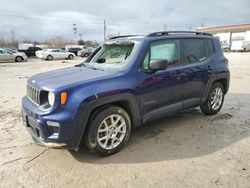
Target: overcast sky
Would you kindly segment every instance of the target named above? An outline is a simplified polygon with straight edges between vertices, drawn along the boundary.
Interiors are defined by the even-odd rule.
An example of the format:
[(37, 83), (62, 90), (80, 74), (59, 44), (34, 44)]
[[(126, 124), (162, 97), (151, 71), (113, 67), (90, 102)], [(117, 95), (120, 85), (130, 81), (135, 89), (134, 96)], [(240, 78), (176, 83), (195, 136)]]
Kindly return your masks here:
[(70, 0), (7, 0), (0, 0), (0, 35), (9, 37), (10, 29), (16, 30), (18, 39), (27, 39), (39, 41), (45, 40), (57, 36), (62, 36), (73, 39), (80, 36), (74, 36), (72, 27), (73, 23), (77, 23), (78, 33), (83, 33), (83, 39), (100, 41), (103, 40), (103, 20), (105, 19), (107, 23), (107, 32), (114, 34), (118, 33), (123, 34), (135, 34), (163, 30), (166, 23), (167, 30), (194, 30), (203, 23), (206, 26), (216, 26), (232, 24), (250, 23), (250, 0), (209, 0), (207, 1), (197, 0), (125, 0), (121, 1), (117, 0)]

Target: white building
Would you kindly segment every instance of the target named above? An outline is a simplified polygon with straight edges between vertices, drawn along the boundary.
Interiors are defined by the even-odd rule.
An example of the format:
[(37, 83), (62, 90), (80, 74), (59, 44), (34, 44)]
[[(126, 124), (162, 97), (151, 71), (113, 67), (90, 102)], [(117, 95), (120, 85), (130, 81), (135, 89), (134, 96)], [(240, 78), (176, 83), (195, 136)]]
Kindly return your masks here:
[(244, 48), (244, 46), (243, 45), (250, 42), (250, 24), (243, 24), (239, 25), (232, 25), (226, 26), (212, 27), (208, 27), (198, 28), (197, 31), (202, 32), (210, 33), (214, 35), (214, 36), (218, 36), (220, 40), (222, 45), (230, 45), (231, 47), (234, 46), (243, 46), (243, 50)]

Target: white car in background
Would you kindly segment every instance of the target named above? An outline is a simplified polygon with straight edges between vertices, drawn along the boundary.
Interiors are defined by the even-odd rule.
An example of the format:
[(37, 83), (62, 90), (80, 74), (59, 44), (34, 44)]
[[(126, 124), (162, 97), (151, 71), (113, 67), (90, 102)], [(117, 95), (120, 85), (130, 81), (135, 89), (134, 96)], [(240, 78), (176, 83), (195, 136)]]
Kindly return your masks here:
[(64, 50), (60, 49), (43, 49), (45, 50), (40, 50), (36, 52), (36, 56), (41, 59), (50, 60), (50, 61), (54, 59), (74, 59), (75, 55), (74, 53), (68, 52)]
[(0, 61), (5, 62), (5, 61), (18, 62), (27, 61), (28, 59), (26, 55), (27, 54), (25, 54), (21, 52), (17, 52), (13, 50), (4, 48), (0, 48)]

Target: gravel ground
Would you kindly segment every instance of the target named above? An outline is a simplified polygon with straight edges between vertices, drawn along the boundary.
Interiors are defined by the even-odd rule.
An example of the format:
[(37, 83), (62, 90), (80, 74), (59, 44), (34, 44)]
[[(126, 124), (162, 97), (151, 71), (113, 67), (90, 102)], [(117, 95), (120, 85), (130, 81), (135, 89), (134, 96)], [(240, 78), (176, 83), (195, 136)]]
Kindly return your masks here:
[(26, 93), (26, 81), (31, 75), (45, 71), (74, 65), (82, 61), (81, 59), (70, 61), (55, 61), (51, 62), (32, 59), (25, 63), (0, 63), (0, 187), (103, 187), (219, 187), (250, 187), (250, 53), (225, 53), (228, 58), (231, 72), (231, 84), (229, 92), (226, 96), (223, 108), (216, 116), (204, 116), (199, 109), (193, 109), (150, 123), (138, 128), (133, 132), (130, 140), (123, 150), (113, 156), (101, 158), (90, 153), (83, 149), (78, 152), (56, 149), (48, 149), (34, 144), (31, 138), (22, 123), (21, 114), (21, 99)]

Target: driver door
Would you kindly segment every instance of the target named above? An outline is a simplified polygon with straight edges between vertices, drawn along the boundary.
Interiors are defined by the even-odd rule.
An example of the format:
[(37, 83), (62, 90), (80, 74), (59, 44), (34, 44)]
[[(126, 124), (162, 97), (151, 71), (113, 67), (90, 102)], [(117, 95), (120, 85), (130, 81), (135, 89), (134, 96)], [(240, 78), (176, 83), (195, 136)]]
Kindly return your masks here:
[(63, 59), (68, 57), (68, 53), (67, 55), (66, 51), (60, 49), (58, 50), (59, 52), (60, 59), (61, 57)]
[[(144, 60), (143, 65), (143, 69), (139, 74), (139, 90), (141, 105), (142, 110), (143, 108), (143, 121), (145, 122), (152, 119), (157, 119), (158, 117), (166, 115), (168, 113), (175, 112), (179, 110), (183, 107), (183, 103), (182, 99), (183, 95), (183, 87), (185, 83), (185, 73), (182, 72), (181, 61), (180, 44), (180, 40), (168, 40), (162, 41), (151, 42), (149, 50)], [(161, 70), (154, 72), (150, 72), (150, 64), (149, 64), (151, 60), (158, 60), (156, 59), (167, 60), (168, 64), (166, 70)]]

